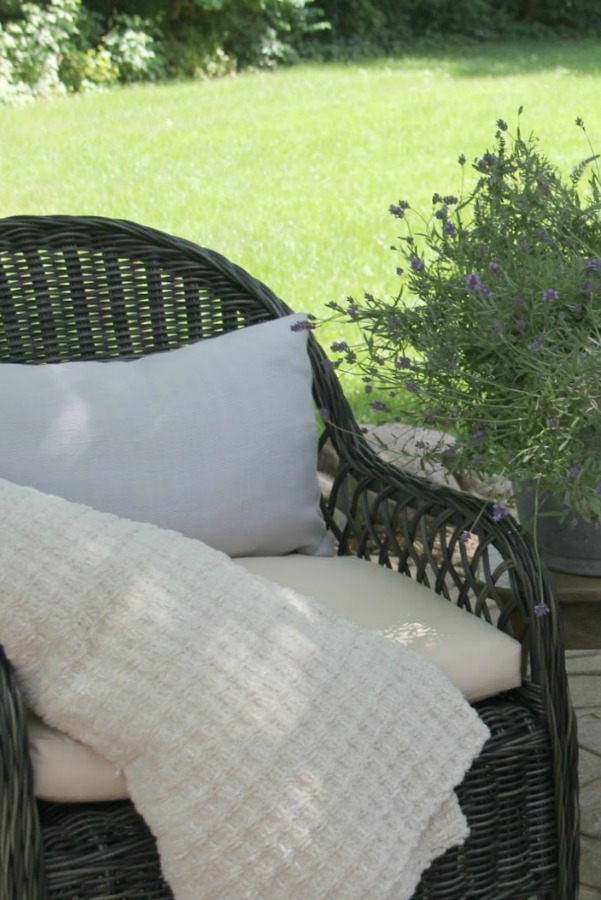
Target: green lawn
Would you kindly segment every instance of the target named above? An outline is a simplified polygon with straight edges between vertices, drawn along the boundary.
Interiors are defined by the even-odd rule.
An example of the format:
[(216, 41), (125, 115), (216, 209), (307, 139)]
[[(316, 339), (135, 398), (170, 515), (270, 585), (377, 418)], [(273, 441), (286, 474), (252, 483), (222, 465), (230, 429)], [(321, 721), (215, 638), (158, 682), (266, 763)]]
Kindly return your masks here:
[[(320, 314), (326, 301), (364, 292), (394, 291), (396, 258), (388, 249), (397, 232), (387, 211), (390, 203), (406, 197), (413, 205), (426, 207), (433, 192), (458, 193), (460, 185), (459, 153), (471, 160), (491, 142), (498, 116), (514, 124), (518, 106), (524, 105), (524, 127), (537, 132), (550, 155), (568, 169), (589, 152), (575, 119), (582, 115), (594, 142), (601, 150), (601, 43), (593, 41), (474, 46), (355, 65), (305, 65), (269, 74), (256, 73), (219, 81), (133, 87), (113, 92), (54, 99), (19, 108), (0, 108), (0, 174), (2, 214), (35, 213), (95, 214), (128, 218), (190, 238), (224, 253), (273, 287), (292, 307)], [(326, 328), (321, 338), (327, 342), (339, 332)]]

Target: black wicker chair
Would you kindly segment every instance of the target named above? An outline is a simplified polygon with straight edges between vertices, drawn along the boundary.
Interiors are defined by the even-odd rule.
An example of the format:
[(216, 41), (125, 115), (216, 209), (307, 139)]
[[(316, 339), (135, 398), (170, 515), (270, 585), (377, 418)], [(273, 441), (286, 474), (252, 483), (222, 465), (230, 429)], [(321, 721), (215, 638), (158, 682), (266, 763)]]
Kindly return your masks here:
[[(457, 793), (472, 832), (466, 844), (443, 855), (425, 872), (415, 898), (436, 900), (546, 898), (573, 898), (577, 895), (578, 861), (577, 745), (574, 715), (569, 698), (557, 604), (548, 581), (537, 573), (531, 551), (511, 517), (496, 524), (480, 500), (442, 488), (437, 489), (380, 461), (365, 441), (322, 350), (310, 336), (315, 402), (331, 414), (321, 441), (331, 439), (341, 462), (330, 495), (322, 501), (323, 514), (337, 542), (338, 553), (369, 557), (427, 585), (475, 614), (490, 620), (491, 602), (499, 612), (497, 626), (523, 642), (523, 687), (476, 705), (492, 735)], [(165, 350), (289, 313), (289, 309), (268, 288), (218, 254), (160, 232), (123, 221), (69, 217), (15, 217), (0, 221), (0, 362), (39, 363), (132, 356)], [(0, 900), (82, 899), (147, 900), (172, 897), (161, 876), (153, 838), (129, 802), (69, 806), (35, 802), (21, 699), (0, 646)], [(467, 529), (477, 534), (477, 549), (469, 555), (459, 537)], [(537, 616), (533, 610), (543, 600), (551, 609), (547, 616)]]

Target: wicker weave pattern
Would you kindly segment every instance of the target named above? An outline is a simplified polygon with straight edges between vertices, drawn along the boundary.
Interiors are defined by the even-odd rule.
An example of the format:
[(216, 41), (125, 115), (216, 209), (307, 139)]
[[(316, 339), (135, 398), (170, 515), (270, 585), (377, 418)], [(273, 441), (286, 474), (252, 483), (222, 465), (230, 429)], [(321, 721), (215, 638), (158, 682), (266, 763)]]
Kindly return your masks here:
[[(367, 445), (323, 351), (312, 337), (310, 343), (316, 404), (329, 411), (330, 421), (321, 440), (331, 439), (341, 460), (331, 497), (321, 505), (340, 552), (373, 558), (455, 600), (471, 613), (490, 619), (491, 600), (500, 611), (498, 626), (521, 639), (524, 649), (524, 687), (476, 706), (493, 735), (458, 792), (473, 833), (464, 847), (447, 853), (425, 872), (415, 900), (554, 898), (569, 900), (577, 895), (578, 869), (577, 747), (574, 717), (569, 699), (557, 606), (550, 584), (537, 576), (532, 553), (511, 518), (496, 524), (479, 500), (442, 488), (434, 488), (382, 462)], [(77, 217), (19, 217), (0, 221), (0, 360), (35, 364), (78, 359), (126, 357), (162, 351), (288, 313), (288, 307), (265, 286), (218, 254), (185, 241), (129, 222)], [(75, 806), (34, 803), (19, 696), (4, 657), (0, 666), (0, 899), (41, 900), (71, 900), (94, 897), (115, 900), (151, 900), (172, 897), (162, 881), (153, 839), (129, 803)], [(469, 555), (459, 538), (466, 529), (478, 534), (476, 554)], [(549, 616), (536, 617), (533, 607), (543, 599), (552, 610)], [(40, 826), (43, 839), (43, 871), (38, 839)]]

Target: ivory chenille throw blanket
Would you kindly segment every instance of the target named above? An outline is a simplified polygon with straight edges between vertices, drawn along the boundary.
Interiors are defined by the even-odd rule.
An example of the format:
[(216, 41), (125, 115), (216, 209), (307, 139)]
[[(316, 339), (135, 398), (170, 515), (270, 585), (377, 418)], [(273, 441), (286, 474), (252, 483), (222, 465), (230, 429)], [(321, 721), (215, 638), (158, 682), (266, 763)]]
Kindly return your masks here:
[(453, 791), (487, 738), (487, 730), (455, 688), (432, 665), (394, 643), (340, 619), (312, 600), (247, 572), (224, 555), (180, 534), (119, 518), (0, 480), (0, 639), (15, 666), (29, 705), (52, 725), (91, 746), (125, 772), (132, 800), (156, 836), (164, 873), (177, 900), (370, 900), (410, 898), (425, 866), (448, 847), (464, 840), (468, 831)]

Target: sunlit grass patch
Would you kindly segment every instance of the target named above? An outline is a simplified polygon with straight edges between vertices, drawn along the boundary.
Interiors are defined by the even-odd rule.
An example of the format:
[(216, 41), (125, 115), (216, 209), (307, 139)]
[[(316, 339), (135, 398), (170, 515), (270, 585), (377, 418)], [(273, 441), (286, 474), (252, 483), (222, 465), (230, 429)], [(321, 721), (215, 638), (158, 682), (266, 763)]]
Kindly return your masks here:
[[(598, 42), (573, 41), (470, 46), (354, 65), (305, 65), (270, 74), (258, 73), (219, 81), (137, 87), (36, 103), (22, 108), (0, 108), (0, 173), (2, 214), (63, 213), (115, 216), (134, 220), (178, 234), (221, 252), (267, 283), (294, 308), (323, 317), (326, 303), (364, 292), (395, 293), (397, 260), (388, 248), (395, 242), (396, 226), (387, 207), (402, 198), (427, 211), (433, 191), (458, 192), (461, 173), (456, 161), (461, 152), (470, 160), (482, 153), (497, 117), (511, 120), (520, 104), (525, 106), (525, 120), (568, 170), (588, 152), (573, 121), (582, 115), (597, 145), (601, 144), (601, 116), (598, 104), (601, 70)], [(362, 417), (368, 409), (358, 384), (345, 382)], [(325, 325), (319, 334), (325, 346), (339, 336), (339, 327)]]

